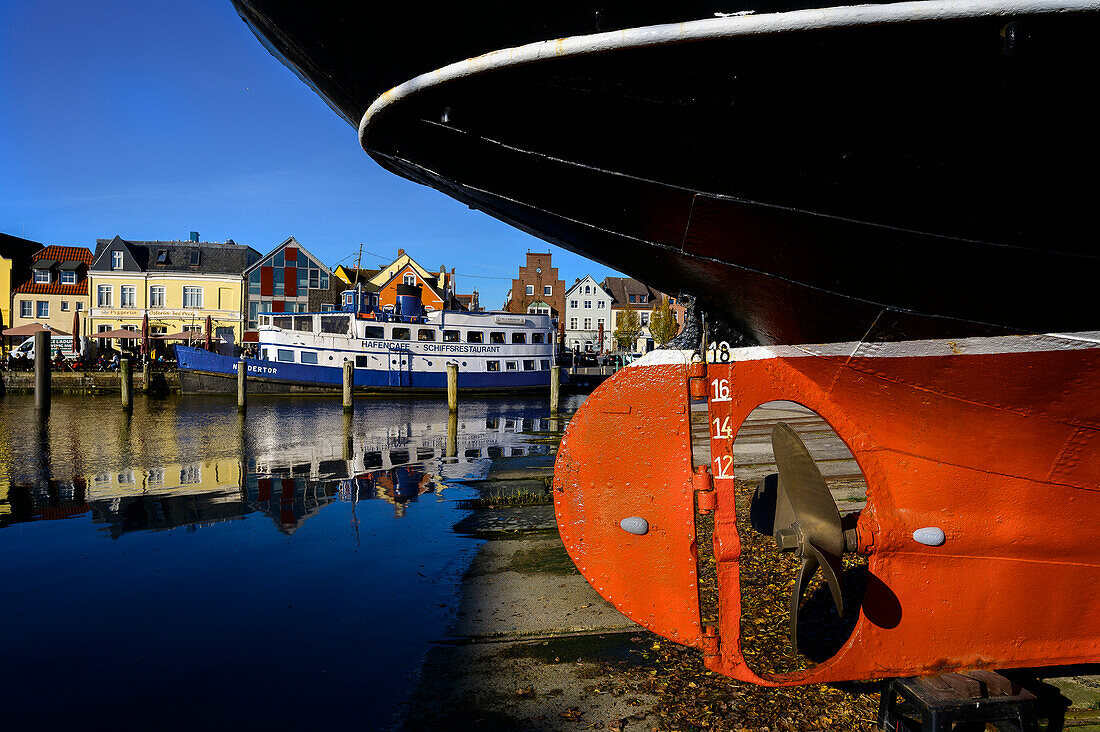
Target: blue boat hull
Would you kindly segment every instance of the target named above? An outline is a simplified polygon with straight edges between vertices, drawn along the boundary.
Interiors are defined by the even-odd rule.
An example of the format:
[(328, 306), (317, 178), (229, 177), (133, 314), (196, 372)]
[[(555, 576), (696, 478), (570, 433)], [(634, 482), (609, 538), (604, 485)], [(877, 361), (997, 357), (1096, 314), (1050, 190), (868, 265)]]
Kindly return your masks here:
[[(339, 391), (342, 387), (342, 368), (250, 359), (246, 359), (249, 392), (269, 394), (324, 394)], [(240, 359), (179, 345), (176, 349), (182, 393), (235, 393), (237, 389), (236, 365)], [(357, 368), (354, 372), (354, 391), (364, 393), (431, 393), (446, 392), (446, 372), (382, 371)], [(458, 390), (473, 392), (513, 392), (549, 390), (551, 371), (465, 373), (460, 370), (458, 377)]]

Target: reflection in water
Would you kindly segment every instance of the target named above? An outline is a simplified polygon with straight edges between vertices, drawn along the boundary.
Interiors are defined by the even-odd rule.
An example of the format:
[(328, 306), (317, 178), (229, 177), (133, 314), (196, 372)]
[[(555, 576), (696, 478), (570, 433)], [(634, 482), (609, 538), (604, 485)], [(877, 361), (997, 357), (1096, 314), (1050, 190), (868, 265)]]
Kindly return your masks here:
[[(195, 405), (180, 403), (176, 421), (161, 405), (150, 403), (134, 414), (118, 410), (116, 440), (104, 440), (98, 419), (72, 413), (81, 406), (70, 403), (46, 419), (28, 415), (33, 426), (30, 442), (22, 442), (9, 419), (0, 437), (0, 528), (21, 522), (77, 517), (91, 512), (92, 522), (105, 525), (114, 539), (129, 532), (201, 526), (238, 518), (257, 510), (269, 516), (283, 533), (292, 534), (305, 520), (333, 501), (385, 500), (393, 505), (395, 516), (404, 516), (407, 504), (426, 494), (440, 494), (446, 481), (484, 479), (490, 459), (544, 452), (545, 447), (528, 443), (523, 435), (553, 429), (558, 419), (518, 415), (503, 416), (495, 410), (537, 410), (524, 404), (477, 402), (465, 406), (460, 417), (430, 404), (373, 403), (374, 410), (361, 410), (361, 419), (329, 409), (323, 404), (271, 403), (251, 420), (229, 413), (192, 411)], [(187, 439), (197, 420), (232, 435), (233, 439)], [(226, 453), (221, 457), (155, 464), (158, 455), (169, 455), (176, 440), (176, 457)]]
[[(450, 531), (463, 514), (452, 500), (475, 495), (460, 481), (485, 477), (491, 459), (545, 449), (526, 442), (523, 433), (549, 428), (544, 401), (464, 402), (453, 422), (444, 403), (363, 401), (347, 420), (338, 402), (253, 399), (243, 420), (229, 398), (135, 399), (132, 416), (123, 414), (117, 399), (55, 396), (46, 421), (36, 420), (32, 397), (8, 395), (0, 401), (0, 565), (0, 627), (6, 628), (5, 655), (14, 662), (0, 666), (5, 729), (134, 726), (134, 719), (149, 727), (377, 728), (391, 726), (427, 648), (454, 619), (460, 579), (479, 543)], [(306, 704), (257, 704), (288, 683)], [(102, 713), (104, 699), (124, 700), (110, 714)]]

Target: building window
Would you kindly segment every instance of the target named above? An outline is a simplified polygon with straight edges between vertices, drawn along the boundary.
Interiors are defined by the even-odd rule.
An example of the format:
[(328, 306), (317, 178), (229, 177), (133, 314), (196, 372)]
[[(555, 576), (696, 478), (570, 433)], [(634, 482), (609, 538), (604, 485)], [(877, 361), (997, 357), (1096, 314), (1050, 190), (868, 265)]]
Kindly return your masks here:
[(643, 327), (648, 326), (649, 322), (649, 318), (650, 314), (647, 312), (641, 314), (641, 324)]
[(629, 295), (629, 302), (632, 303), (636, 303), (637, 299), (636, 295)]
[(49, 301), (37, 301), (37, 311), (36, 318), (49, 318)]
[(61, 284), (76, 284), (77, 280), (77, 273), (73, 270), (62, 270), (60, 274), (60, 280)]
[(201, 250), (192, 250), (190, 253), (190, 258), (189, 263), (191, 267), (196, 267), (200, 264)]
[(592, 306), (592, 301), (586, 300), (584, 302), (584, 308), (589, 310)]
[(598, 301), (597, 307), (602, 310), (605, 306), (605, 301)]
[(648, 300), (648, 295), (644, 294), (642, 294), (638, 296), (638, 302), (641, 303), (646, 303)]
[(66, 312), (70, 311), (70, 305), (69, 301), (61, 301), (61, 303), (60, 308), (62, 312)]
[(547, 296), (553, 295), (552, 294), (552, 286), (550, 285), (544, 285), (543, 290), (543, 294)]
[(77, 301), (76, 306), (76, 310), (79, 312), (84, 310), (83, 306), (83, 302), (79, 301)]
[(149, 308), (165, 308), (165, 294), (166, 290), (165, 286), (151, 286), (149, 292)]
[(526, 295), (530, 296), (534, 295), (534, 285), (526, 285)]
[(119, 270), (123, 268), (124, 257), (123, 256), (123, 252), (119, 251), (114, 251), (111, 258), (112, 264), (111, 268), (114, 270)]
[(20, 303), (20, 318), (29, 318), (33, 317), (33, 305), (32, 301), (26, 300), (22, 300)]
[(584, 330), (589, 330), (591, 329), (592, 319), (590, 318), (585, 318), (584, 321)]
[(317, 269), (310, 269), (308, 272), (308, 289), (318, 289), (320, 286), (320, 271)]
[(49, 284), (51, 281), (51, 272), (47, 269), (34, 269), (34, 282), (37, 284)]
[(584, 294), (591, 294), (591, 287), (587, 284), (584, 289)]
[(120, 307), (125, 308), (132, 308), (136, 307), (136, 286), (122, 285), (120, 289)]
[(572, 330), (576, 330), (578, 321), (577, 318), (570, 318), (570, 324), (569, 329)]
[(578, 301), (576, 300), (571, 300), (570, 303), (570, 308), (576, 309), (578, 306)]
[(203, 287), (185, 287), (183, 289), (183, 308), (194, 309), (201, 309), (203, 306)]
[(605, 324), (605, 319), (603, 318), (598, 318), (597, 321), (597, 327), (600, 328), (604, 328)]
[(411, 286), (415, 286), (416, 282), (415, 281), (415, 275), (410, 273), (406, 273), (403, 278), (403, 284)]
[(104, 308), (112, 307), (112, 294), (113, 288), (109, 285), (99, 285), (97, 288), (97, 307)]
[(167, 257), (168, 253), (166, 249), (160, 249), (157, 251), (156, 264), (159, 265), (163, 265), (167, 264)]

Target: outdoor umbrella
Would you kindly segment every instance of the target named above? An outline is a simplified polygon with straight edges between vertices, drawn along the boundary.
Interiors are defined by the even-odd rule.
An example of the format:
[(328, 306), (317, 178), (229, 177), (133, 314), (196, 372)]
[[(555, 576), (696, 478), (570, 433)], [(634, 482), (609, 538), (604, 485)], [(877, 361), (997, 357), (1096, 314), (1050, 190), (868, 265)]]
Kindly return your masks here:
[(3, 330), (0, 335), (16, 337), (21, 336), (32, 336), (35, 332), (48, 331), (58, 335), (70, 335), (70, 334), (60, 330), (50, 328), (35, 322)]
[(143, 356), (148, 357), (150, 352), (149, 331), (149, 324), (148, 315), (147, 311), (144, 315), (141, 330), (141, 352)]
[(206, 319), (205, 340), (205, 346), (206, 350), (211, 351), (212, 349), (212, 317), (208, 315)]
[(159, 335), (154, 337), (163, 340), (185, 340), (190, 341), (200, 337), (199, 333), (191, 331), (181, 331), (176, 333)]
[(73, 316), (73, 351), (79, 355), (83, 355), (83, 343), (80, 336), (79, 311), (74, 311)]
[(139, 334), (135, 331), (123, 329), (117, 329), (109, 331), (96, 333), (94, 337), (105, 339), (135, 339)]

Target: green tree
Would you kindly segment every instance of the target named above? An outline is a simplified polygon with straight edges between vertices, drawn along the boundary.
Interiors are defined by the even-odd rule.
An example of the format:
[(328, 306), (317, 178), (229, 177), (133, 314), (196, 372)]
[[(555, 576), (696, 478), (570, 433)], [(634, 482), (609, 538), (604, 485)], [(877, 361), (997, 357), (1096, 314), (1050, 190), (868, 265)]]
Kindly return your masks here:
[(649, 326), (651, 334), (658, 346), (663, 346), (675, 337), (679, 329), (678, 323), (674, 317), (667, 298), (662, 297), (659, 305), (653, 312)]
[(639, 315), (633, 307), (620, 312), (614, 333), (614, 338), (619, 349), (626, 351), (633, 350), (638, 339), (643, 333)]

